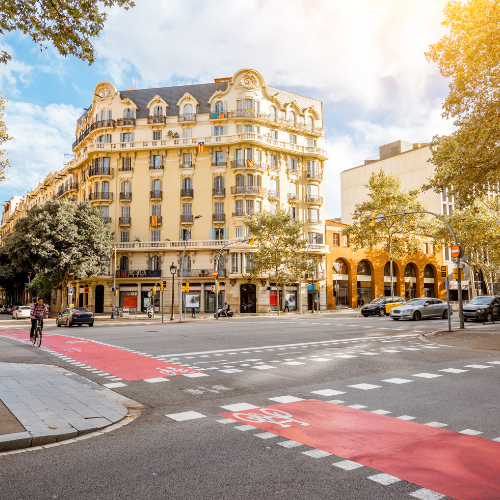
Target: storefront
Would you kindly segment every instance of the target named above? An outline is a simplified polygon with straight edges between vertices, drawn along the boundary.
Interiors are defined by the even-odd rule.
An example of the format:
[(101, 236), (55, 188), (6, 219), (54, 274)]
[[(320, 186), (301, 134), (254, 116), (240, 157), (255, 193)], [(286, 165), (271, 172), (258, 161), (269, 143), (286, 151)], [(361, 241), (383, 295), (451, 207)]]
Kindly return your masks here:
[(189, 292), (183, 292), (183, 302), (186, 314), (192, 313), (193, 308), (196, 314), (200, 312), (201, 302), (202, 285), (199, 283), (189, 283)]
[[(280, 304), (280, 310), (284, 310), (283, 292), (280, 286), (279, 295), (279, 299), (277, 288), (275, 284), (271, 284), (269, 288), (270, 298), (270, 311), (277, 311)], [(284, 297), (288, 302), (289, 310), (291, 311), (297, 309), (297, 285), (290, 285), (285, 287)]]
[[(205, 303), (205, 312), (210, 313), (215, 313), (215, 292), (212, 292), (212, 286), (215, 286), (215, 282), (213, 283), (209, 283), (204, 285)], [(219, 293), (218, 300), (219, 306), (223, 306), (225, 299), (225, 282), (219, 282)]]
[(138, 289), (137, 285), (123, 285), (119, 287), (119, 304), (118, 302), (119, 307), (129, 308), (133, 309), (137, 309), (137, 295)]

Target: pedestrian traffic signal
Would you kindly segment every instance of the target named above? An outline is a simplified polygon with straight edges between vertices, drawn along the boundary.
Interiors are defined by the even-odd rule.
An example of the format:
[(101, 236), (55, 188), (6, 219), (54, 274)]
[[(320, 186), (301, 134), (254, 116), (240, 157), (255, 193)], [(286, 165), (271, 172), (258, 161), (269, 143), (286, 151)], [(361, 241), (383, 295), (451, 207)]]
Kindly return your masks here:
[(215, 289), (216, 289), (215, 285), (212, 285), (211, 288), (211, 292), (214, 293), (215, 293)]
[(167, 283), (166, 281), (162, 281), (161, 289), (162, 293), (164, 290), (165, 292), (167, 287)]
[(156, 295), (156, 286), (153, 287), (153, 293), (152, 291), (153, 295)]
[[(453, 268), (453, 278), (454, 280), (458, 279), (458, 270), (457, 268)], [(464, 270), (462, 267), (460, 270), (460, 275), (461, 279), (464, 279)]]
[(255, 236), (253, 235), (251, 235), (249, 243), (251, 245), (255, 244), (254, 243)]
[(443, 277), (447, 277), (448, 275), (448, 270), (447, 265), (442, 265), (441, 268), (441, 276)]
[(189, 283), (186, 283), (185, 287), (185, 291), (188, 292), (189, 292)]
[(376, 213), (372, 213), (371, 215), (370, 224), (371, 227), (375, 227), (376, 225), (376, 223), (375, 218), (377, 214)]

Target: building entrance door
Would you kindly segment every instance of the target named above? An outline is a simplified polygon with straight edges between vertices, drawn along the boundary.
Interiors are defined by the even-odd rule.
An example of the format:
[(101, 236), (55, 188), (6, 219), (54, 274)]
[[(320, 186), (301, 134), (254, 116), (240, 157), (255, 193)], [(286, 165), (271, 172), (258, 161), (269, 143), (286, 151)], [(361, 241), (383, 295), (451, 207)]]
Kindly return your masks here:
[(95, 289), (95, 313), (103, 313), (104, 311), (104, 286), (102, 285), (97, 285)]
[(252, 284), (244, 284), (240, 286), (240, 313), (256, 313), (256, 285)]

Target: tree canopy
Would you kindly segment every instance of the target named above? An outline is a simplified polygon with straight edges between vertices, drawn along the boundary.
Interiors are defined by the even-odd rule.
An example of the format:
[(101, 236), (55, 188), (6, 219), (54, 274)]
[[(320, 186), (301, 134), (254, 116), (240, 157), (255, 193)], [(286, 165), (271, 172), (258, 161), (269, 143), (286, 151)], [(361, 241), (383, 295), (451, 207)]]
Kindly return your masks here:
[(307, 250), (309, 245), (302, 233), (302, 223), (292, 220), (288, 211), (283, 208), (279, 208), (274, 212), (255, 212), (245, 217), (243, 221), (255, 238), (257, 250), (251, 253), (250, 262), (247, 266), (247, 275), (251, 280), (262, 276), (270, 275), (278, 287), (295, 282), (307, 272), (314, 270), (312, 264), (307, 258)]
[[(0, 94), (0, 147), (5, 142), (12, 138), (7, 134), (7, 129), (3, 118), (5, 106), (6, 99)], [(6, 151), (4, 149), (0, 149), (0, 181), (5, 180), (6, 178), (6, 170), (10, 165), (9, 160), (5, 158)]]
[[(91, 38), (99, 36), (108, 15), (102, 10), (116, 5), (128, 9), (135, 6), (134, 2), (129, 0), (0, 0), (0, 35), (13, 31), (20, 31), (24, 34), (28, 34), (41, 50), (45, 48), (44, 43), (51, 42), (62, 56), (72, 55), (91, 64), (95, 61), (95, 52)], [(0, 54), (0, 62), (6, 63), (13, 57), (3, 50)]]
[(436, 136), (431, 143), (432, 158), (431, 162), (436, 166), (435, 175), (425, 187), (441, 192), (448, 188), (449, 193), (455, 195), (457, 204), (464, 207), (473, 197), (483, 196), (489, 192), (499, 192), (500, 152), (500, 0), (469, 0), (465, 2), (452, 1), (447, 4), (444, 11), (445, 19), (442, 24), (448, 27), (450, 32), (429, 48), (426, 56), (428, 60), (437, 64), (442, 75), (450, 79), (449, 93), (443, 105), (443, 117), (453, 120), (457, 130), (449, 136)]
[(11, 236), (7, 238), (2, 249), (11, 268), (25, 272), (34, 271), (37, 278), (41, 278), (52, 287), (65, 285), (71, 273), (79, 277), (103, 275), (109, 275), (109, 259), (111, 244), (111, 232), (102, 219), (102, 213), (88, 202), (78, 205), (70, 200), (54, 200), (32, 209), (28, 215), (17, 222)]

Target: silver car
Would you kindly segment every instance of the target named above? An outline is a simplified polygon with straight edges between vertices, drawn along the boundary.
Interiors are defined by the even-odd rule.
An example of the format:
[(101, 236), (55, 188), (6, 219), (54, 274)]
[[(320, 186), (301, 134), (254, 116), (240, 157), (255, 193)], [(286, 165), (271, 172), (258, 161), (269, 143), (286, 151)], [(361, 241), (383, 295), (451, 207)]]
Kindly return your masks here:
[[(434, 298), (416, 298), (410, 300), (403, 305), (393, 308), (390, 312), (390, 316), (393, 320), (408, 319), (419, 320), (423, 318), (427, 318), (434, 317), (446, 319), (448, 318), (447, 302)], [(454, 314), (452, 310), (450, 314)]]

